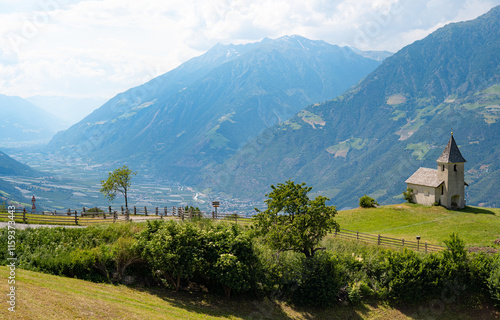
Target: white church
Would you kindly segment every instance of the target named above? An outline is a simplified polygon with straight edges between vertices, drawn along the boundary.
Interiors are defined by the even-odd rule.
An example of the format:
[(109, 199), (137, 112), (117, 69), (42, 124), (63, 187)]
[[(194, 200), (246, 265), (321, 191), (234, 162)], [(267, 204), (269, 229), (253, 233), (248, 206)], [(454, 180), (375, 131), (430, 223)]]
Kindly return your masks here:
[(413, 190), (413, 202), (425, 205), (431, 205), (438, 203), (446, 208), (455, 210), (464, 208), (466, 203), (465, 198), (465, 185), (469, 186), (464, 180), (464, 166), (466, 161), (463, 157), (455, 141), (452, 133), (449, 141), (442, 154), (437, 160), (438, 166), (437, 170), (428, 168), (421, 167), (411, 176), (405, 181), (407, 187)]

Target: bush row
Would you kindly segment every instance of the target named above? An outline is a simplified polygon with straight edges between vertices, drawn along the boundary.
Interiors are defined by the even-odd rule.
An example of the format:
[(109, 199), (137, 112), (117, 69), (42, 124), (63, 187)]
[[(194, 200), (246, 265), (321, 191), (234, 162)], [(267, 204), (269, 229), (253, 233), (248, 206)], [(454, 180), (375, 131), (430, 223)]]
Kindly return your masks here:
[[(302, 254), (290, 251), (278, 253), (264, 244), (261, 239), (241, 227), (228, 224), (219, 224), (203, 219), (197, 222), (156, 221), (140, 226), (136, 224), (120, 224), (80, 229), (49, 228), (18, 230), (16, 234), (18, 267), (59, 275), (95, 281), (124, 282), (128, 276), (149, 285), (155, 283), (178, 290), (183, 287), (198, 288), (227, 295), (266, 295), (276, 299), (289, 301), (299, 305), (326, 306), (341, 302), (354, 304), (369, 300), (386, 300), (408, 303), (437, 299), (444, 299), (462, 302), (491, 299), (500, 306), (500, 255), (468, 254), (463, 242), (454, 234), (446, 243), (448, 249), (440, 253), (422, 254), (408, 250), (398, 251), (358, 246), (338, 239), (323, 242), (327, 250), (317, 252), (313, 257), (307, 258)], [(7, 262), (7, 229), (0, 229), (0, 259), (5, 266)]]

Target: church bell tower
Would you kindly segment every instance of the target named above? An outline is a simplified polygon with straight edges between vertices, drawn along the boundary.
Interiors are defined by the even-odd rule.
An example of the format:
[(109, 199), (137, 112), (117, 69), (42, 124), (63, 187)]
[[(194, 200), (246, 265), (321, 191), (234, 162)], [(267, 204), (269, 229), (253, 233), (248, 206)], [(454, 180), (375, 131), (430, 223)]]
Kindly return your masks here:
[(441, 156), (437, 159), (438, 167), (438, 180), (444, 181), (441, 186), (439, 199), (441, 205), (449, 209), (457, 210), (465, 207), (465, 193), (464, 166), (466, 161), (463, 157), (456, 143), (452, 131), (451, 137)]

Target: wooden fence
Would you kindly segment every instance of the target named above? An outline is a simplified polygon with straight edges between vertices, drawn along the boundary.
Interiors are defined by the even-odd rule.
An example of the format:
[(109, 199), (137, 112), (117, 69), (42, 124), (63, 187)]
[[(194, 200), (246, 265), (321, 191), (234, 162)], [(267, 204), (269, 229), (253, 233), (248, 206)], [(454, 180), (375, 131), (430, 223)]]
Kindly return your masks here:
[[(149, 208), (135, 206), (127, 209), (122, 206), (117, 209), (110, 206), (104, 209), (100, 208), (88, 208), (84, 207), (79, 210), (65, 209), (67, 210), (41, 211), (32, 211), (25, 208), (16, 208), (14, 215), (15, 222), (38, 224), (67, 224), (84, 225), (96, 223), (111, 223), (123, 221), (135, 221), (137, 222), (156, 219), (173, 218), (184, 220), (191, 219), (199, 217), (226, 220), (236, 222), (249, 222), (251, 218), (242, 216), (237, 214), (208, 212), (197, 211), (192, 209), (186, 211), (184, 207), (161, 208), (157, 207)], [(0, 218), (7, 219), (12, 215), (7, 213), (0, 213)]]
[(365, 242), (382, 246), (391, 247), (397, 247), (401, 248), (405, 247), (417, 251), (424, 251), (425, 253), (432, 252), (437, 252), (446, 249), (445, 247), (434, 245), (428, 244), (427, 242), (415, 241), (408, 241), (410, 240), (392, 238), (379, 235), (374, 235), (343, 229), (334, 233), (335, 236), (341, 238)]

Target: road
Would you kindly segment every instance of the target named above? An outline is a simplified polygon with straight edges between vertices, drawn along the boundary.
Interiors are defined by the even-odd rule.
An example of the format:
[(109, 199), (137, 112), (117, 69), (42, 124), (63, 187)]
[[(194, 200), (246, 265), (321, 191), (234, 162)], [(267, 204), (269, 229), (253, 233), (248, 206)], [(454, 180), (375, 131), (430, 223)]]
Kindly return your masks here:
[[(37, 224), (28, 224), (16, 223), (15, 226), (16, 229), (20, 229), (37, 228), (44, 227), (53, 228), (57, 227), (74, 228), (83, 228), (86, 226), (66, 225), (57, 225)], [(0, 222), (0, 228), (3, 228), (8, 226), (8, 222)]]

